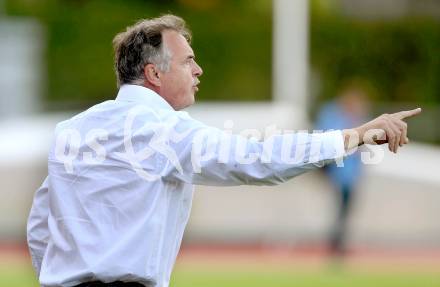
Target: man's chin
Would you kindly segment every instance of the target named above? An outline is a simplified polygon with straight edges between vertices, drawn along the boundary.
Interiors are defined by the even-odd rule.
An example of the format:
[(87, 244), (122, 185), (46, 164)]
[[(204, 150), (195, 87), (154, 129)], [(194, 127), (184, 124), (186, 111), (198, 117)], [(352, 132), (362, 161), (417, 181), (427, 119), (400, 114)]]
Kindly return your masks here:
[(195, 103), (195, 100), (194, 95), (193, 93), (191, 100), (190, 100), (182, 105), (178, 110), (182, 110), (189, 107)]
[(195, 102), (194, 98), (192, 101), (185, 106), (185, 108), (192, 106)]

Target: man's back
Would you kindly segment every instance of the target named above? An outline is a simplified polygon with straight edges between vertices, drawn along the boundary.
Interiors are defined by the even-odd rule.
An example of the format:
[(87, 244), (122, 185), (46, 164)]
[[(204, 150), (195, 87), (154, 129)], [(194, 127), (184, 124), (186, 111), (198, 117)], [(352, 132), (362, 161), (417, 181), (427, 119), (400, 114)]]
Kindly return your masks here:
[[(172, 266), (175, 259), (189, 214), (193, 190), (192, 185), (174, 182), (167, 182), (159, 177), (154, 180), (146, 180), (137, 173), (129, 154), (130, 146), (134, 154), (146, 148), (157, 133), (153, 127), (158, 123), (166, 125), (166, 115), (174, 111), (167, 109), (166, 103), (151, 92), (152, 99), (139, 102), (133, 95), (141, 89), (143, 93), (148, 89), (132, 86), (128, 93), (120, 93), (116, 100), (102, 103), (68, 120), (57, 125), (54, 143), (50, 151), (48, 168), (49, 174), (47, 182), (48, 188), (49, 206), (48, 225), (50, 237), (42, 264), (40, 281), (46, 285), (77, 284), (86, 281), (100, 280), (107, 282), (121, 280), (145, 283), (149, 279), (161, 286), (168, 283)], [(143, 171), (153, 176), (160, 175), (164, 159), (160, 153), (153, 153), (141, 162)]]

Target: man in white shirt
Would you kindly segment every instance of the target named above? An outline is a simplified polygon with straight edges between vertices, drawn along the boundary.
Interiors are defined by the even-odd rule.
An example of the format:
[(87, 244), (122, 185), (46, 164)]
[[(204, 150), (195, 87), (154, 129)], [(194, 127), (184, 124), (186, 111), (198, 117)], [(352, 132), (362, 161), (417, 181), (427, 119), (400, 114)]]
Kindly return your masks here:
[(172, 270), (189, 216), (193, 193), (193, 184), (218, 185), (239, 185), (243, 184), (270, 185), (282, 183), (295, 176), (344, 156), (345, 151), (361, 144), (370, 130), (380, 129), (369, 137), (369, 142), (388, 143), (391, 151), (396, 152), (398, 147), (408, 142), (406, 124), (401, 119), (420, 113), (420, 109), (382, 116), (357, 128), (316, 134), (296, 134), (274, 135), (261, 142), (227, 133), (197, 121), (181, 110), (193, 104), (202, 70), (196, 62), (190, 45), (191, 35), (182, 19), (172, 15), (166, 15), (158, 18), (141, 21), (114, 37), (115, 67), (120, 89), (115, 100), (103, 102), (57, 125), (54, 140), (48, 156), (48, 176), (36, 192), (28, 223), (28, 242), (33, 264), (42, 286), (168, 286)]

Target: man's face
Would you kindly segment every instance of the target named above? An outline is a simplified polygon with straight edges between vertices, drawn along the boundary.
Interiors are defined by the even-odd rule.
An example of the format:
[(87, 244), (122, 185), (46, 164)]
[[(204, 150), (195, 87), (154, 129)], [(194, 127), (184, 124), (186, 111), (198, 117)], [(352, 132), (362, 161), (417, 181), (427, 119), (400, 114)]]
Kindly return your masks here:
[(171, 54), (170, 66), (168, 72), (160, 72), (160, 80), (161, 84), (160, 89), (160, 95), (176, 110), (180, 110), (193, 104), (195, 100), (194, 96), (198, 89), (197, 85), (199, 82), (198, 77), (202, 75), (203, 72), (199, 65), (195, 62), (194, 52), (184, 37), (177, 32), (171, 30), (163, 31), (163, 43)]

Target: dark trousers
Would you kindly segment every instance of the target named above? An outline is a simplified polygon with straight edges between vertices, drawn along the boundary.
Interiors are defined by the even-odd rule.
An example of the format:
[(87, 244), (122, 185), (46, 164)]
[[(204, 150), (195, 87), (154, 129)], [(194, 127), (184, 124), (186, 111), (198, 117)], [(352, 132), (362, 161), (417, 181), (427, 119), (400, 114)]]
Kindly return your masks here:
[(353, 199), (353, 194), (354, 192), (352, 187), (348, 185), (342, 185), (338, 192), (338, 196), (340, 196), (340, 200), (339, 211), (331, 237), (330, 242), (331, 251), (336, 255), (342, 255), (345, 253), (346, 237), (348, 219)]

